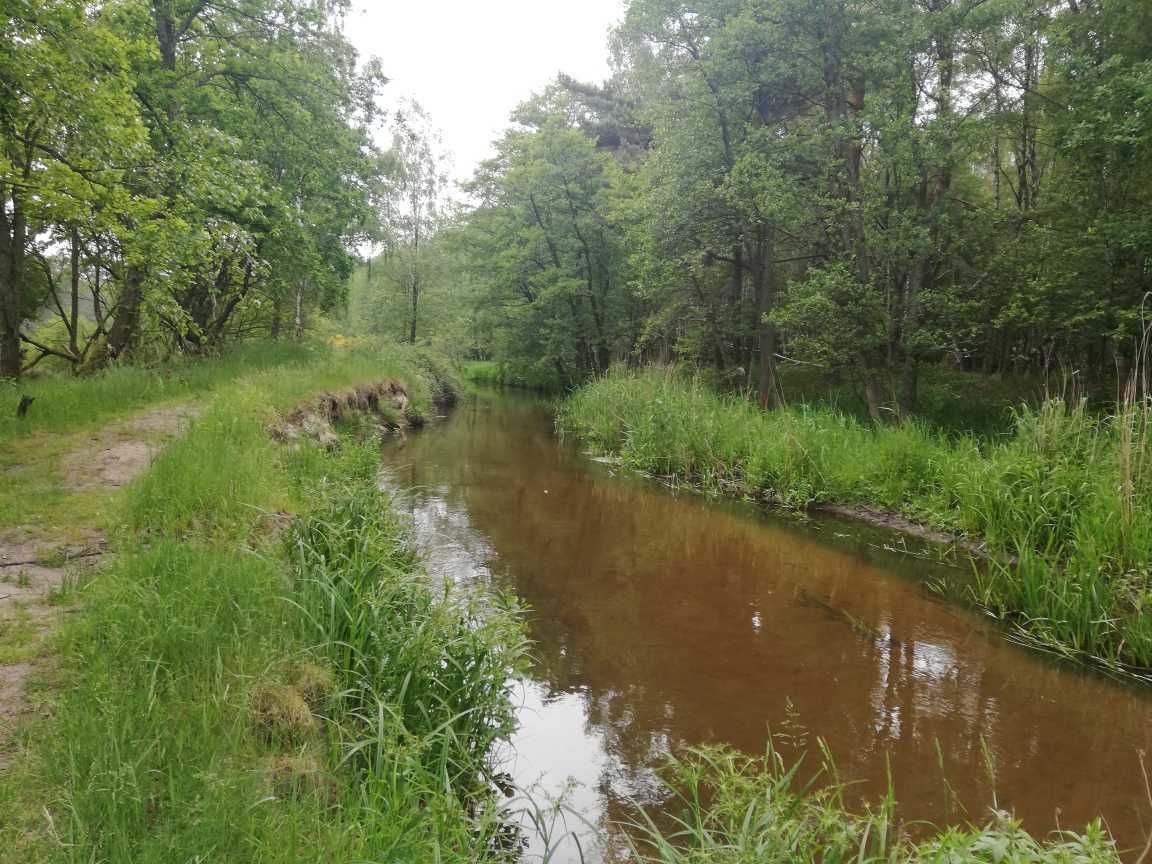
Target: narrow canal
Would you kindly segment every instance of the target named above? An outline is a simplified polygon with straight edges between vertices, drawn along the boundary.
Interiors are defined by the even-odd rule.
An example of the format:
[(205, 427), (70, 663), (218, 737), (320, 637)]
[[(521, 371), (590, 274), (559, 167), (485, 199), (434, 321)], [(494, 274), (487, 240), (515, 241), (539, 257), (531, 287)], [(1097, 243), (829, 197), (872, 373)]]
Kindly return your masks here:
[(940, 601), (928, 587), (945, 565), (892, 549), (895, 537), (850, 522), (798, 519), (670, 491), (655, 483), (618, 474), (555, 435), (547, 408), (523, 397), (467, 397), (448, 419), (383, 448), (383, 482), (412, 513), (416, 536), (432, 573), (462, 584), (512, 592), (525, 604), (535, 654), (531, 678), (519, 688), (521, 726), (508, 764), (518, 783), (555, 794), (567, 786), (569, 803), (593, 825), (630, 817), (632, 801), (659, 806), (664, 793), (655, 773), (666, 756), (692, 744), (725, 743), (759, 755), (772, 734), (787, 757), (807, 747), (814, 766), (818, 740), (825, 741), (855, 801), (883, 796), (891, 773), (902, 817), (913, 820), (985, 822), (993, 806), (1016, 813), (1033, 832), (1079, 827), (1102, 815), (1125, 849), (1141, 846), (1152, 825), (1152, 807), (1145, 797), (1138, 752), (1152, 750), (1152, 695), (1053, 662), (1007, 642), (994, 625), (972, 611)]

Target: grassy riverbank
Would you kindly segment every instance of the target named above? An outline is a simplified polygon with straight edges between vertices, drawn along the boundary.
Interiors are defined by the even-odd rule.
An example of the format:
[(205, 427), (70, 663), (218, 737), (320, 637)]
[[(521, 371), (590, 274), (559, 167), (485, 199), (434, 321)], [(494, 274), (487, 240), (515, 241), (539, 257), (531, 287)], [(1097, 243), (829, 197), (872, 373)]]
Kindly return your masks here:
[(543, 373), (538, 368), (506, 362), (488, 361), (466, 361), (460, 365), (460, 374), (465, 380), (473, 384), (488, 387), (510, 387), (533, 391), (545, 394), (561, 392), (564, 388), (564, 382), (557, 378), (554, 373)]
[[(375, 444), (348, 428), (334, 452), (306, 442), (294, 449), (271, 440), (269, 422), (317, 394), (389, 378), (406, 383), (414, 417), (428, 414), (433, 394), (451, 386), (448, 374), (433, 360), (396, 349), (351, 351), (313, 350), (232, 379), (219, 368), (198, 369), (200, 412), (190, 429), (109, 505), (110, 556), (101, 570), (66, 583), (54, 601), (72, 612), (51, 640), (53, 652), (37, 658), (36, 684), (48, 713), (23, 727), (16, 756), (0, 773), (0, 862), (340, 861), (443, 862), (511, 861), (516, 838), (492, 781), (491, 750), (515, 722), (507, 684), (527, 653), (517, 612), (489, 599), (483, 609), (429, 581), (407, 543), (406, 529), (376, 485)], [(787, 858), (992, 861), (1001, 847), (1025, 861), (1116, 861), (1103, 831), (1038, 844), (1009, 822), (983, 829), (945, 831), (930, 843), (915, 845), (896, 830), (891, 801), (864, 815), (850, 813), (835, 786), (802, 790), (775, 756), (763, 762), (712, 752), (675, 764), (668, 779), (686, 813), (684, 831), (670, 835), (633, 828), (637, 854), (655, 862), (747, 862)], [(17, 450), (34, 446), (37, 435), (11, 436)], [(45, 437), (70, 435), (64, 422)], [(85, 514), (64, 500), (64, 516)], [(70, 413), (91, 426), (81, 405)]]
[(1134, 410), (1103, 418), (1057, 400), (1017, 412), (1012, 433), (991, 439), (946, 435), (912, 421), (898, 427), (876, 428), (829, 409), (801, 408), (766, 414), (743, 399), (721, 395), (698, 382), (668, 374), (616, 371), (576, 392), (563, 407), (558, 423), (600, 451), (617, 455), (632, 470), (676, 478), (708, 489), (744, 491), (787, 506), (801, 508), (824, 503), (863, 504), (895, 511), (927, 525), (984, 540), (997, 556), (977, 581), (975, 598), (1036, 642), (1068, 655), (1112, 665), (1152, 668), (1152, 469), (1148, 413)]
[[(198, 397), (245, 376), (262, 371), (293, 366), (321, 366), (332, 354), (331, 350), (315, 343), (297, 342), (255, 342), (237, 346), (211, 358), (174, 358), (156, 364), (115, 366), (93, 375), (77, 376), (66, 373), (30, 376), (18, 382), (0, 378), (0, 399), (4, 403), (0, 414), (0, 445), (30, 433), (69, 432), (123, 415), (139, 408), (169, 401)], [(15, 408), (22, 394), (34, 398), (25, 418), (17, 418)]]
[(51, 718), (24, 727), (22, 748), (0, 783), (0, 861), (356, 861), (476, 861), (495, 840), (502, 822), (485, 773), (490, 747), (512, 724), (506, 682), (522, 651), (516, 616), (489, 608), (484, 615), (425, 579), (387, 502), (375, 488), (375, 449), (348, 441), (334, 454), (307, 443), (295, 451), (270, 441), (266, 428), (274, 415), (322, 391), (390, 377), (406, 382), (415, 411), (426, 411), (434, 384), (418, 360), (405, 353), (365, 351), (318, 354), (251, 373), (210, 393), (200, 417), (115, 504), (111, 536), (112, 560), (84, 585), (71, 585), (59, 600), (78, 609), (56, 635), (57, 652), (40, 669), (38, 686), (49, 695)]

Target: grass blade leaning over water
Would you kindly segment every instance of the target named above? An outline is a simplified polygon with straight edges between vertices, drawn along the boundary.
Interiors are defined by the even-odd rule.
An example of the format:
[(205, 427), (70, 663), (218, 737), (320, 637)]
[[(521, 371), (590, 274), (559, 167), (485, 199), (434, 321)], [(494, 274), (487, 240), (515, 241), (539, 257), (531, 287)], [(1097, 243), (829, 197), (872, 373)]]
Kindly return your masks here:
[(320, 488), (323, 504), (291, 530), (290, 541), (296, 577), (296, 599), (302, 611), (304, 638), (338, 675), (339, 716), (344, 717), (345, 758), (370, 774), (378, 772), (382, 742), (391, 741), (423, 751), (445, 781), (466, 803), (488, 787), (488, 760), (495, 743), (510, 734), (514, 720), (509, 684), (524, 655), (524, 635), (513, 610), (503, 607), (482, 607), (473, 599), (435, 591), (405, 543), (405, 533), (375, 482), (375, 453), (362, 447), (352, 479)]
[(671, 825), (645, 814), (628, 826), (633, 859), (658, 864), (768, 864), (816, 860), (826, 864), (918, 864), (930, 862), (961, 864), (1119, 864), (1114, 844), (1098, 820), (1079, 833), (1061, 832), (1044, 841), (1034, 838), (1006, 813), (993, 813), (990, 823), (981, 827), (953, 827), (938, 831), (925, 825), (901, 826), (893, 790), (875, 806), (854, 813), (845, 809), (842, 784), (823, 781), (821, 777), (837, 777), (826, 753), (822, 776), (800, 784), (796, 763), (789, 767), (772, 748), (759, 760), (720, 747), (693, 749), (669, 764), (664, 778), (673, 795), (669, 808), (680, 811)]

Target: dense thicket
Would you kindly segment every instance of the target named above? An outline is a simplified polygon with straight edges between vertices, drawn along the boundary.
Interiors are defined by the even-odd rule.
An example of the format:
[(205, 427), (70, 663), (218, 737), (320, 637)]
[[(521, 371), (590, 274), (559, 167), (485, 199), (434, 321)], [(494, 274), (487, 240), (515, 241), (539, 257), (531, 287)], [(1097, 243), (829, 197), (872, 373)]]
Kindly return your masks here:
[(938, 362), (989, 373), (1046, 373), (1062, 366), (1099, 382), (1128, 369), (1139, 333), (1143, 297), (1152, 285), (1152, 212), (1144, 205), (1152, 188), (1152, 6), (1141, 0), (633, 0), (613, 38), (616, 73), (602, 88), (565, 80), (525, 105), (472, 185), (477, 206), (456, 237), (479, 293), (478, 350), (565, 382), (602, 370), (614, 360), (684, 358), (719, 369), (732, 384), (754, 387), (769, 407), (784, 398), (776, 368), (782, 362), (812, 363), (857, 386), (877, 419), (915, 411), (921, 368)]
[(375, 93), (385, 81), (373, 62), (358, 68), (354, 51), (338, 30), (344, 0), (3, 0), (0, 11), (0, 377), (14, 377), (46, 356), (56, 356), (79, 368), (154, 346), (197, 350), (233, 335), (301, 327), (308, 310), (328, 308), (342, 298), (352, 265), (348, 242), (369, 223), (372, 196), (385, 165), (371, 146), (370, 129), (377, 116)]

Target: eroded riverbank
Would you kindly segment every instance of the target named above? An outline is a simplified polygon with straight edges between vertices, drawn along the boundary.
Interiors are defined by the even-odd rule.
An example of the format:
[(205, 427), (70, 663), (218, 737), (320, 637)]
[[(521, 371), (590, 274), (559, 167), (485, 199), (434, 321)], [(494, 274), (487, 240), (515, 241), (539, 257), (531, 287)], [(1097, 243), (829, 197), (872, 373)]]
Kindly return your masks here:
[(1083, 824), (1102, 814), (1123, 848), (1141, 847), (1151, 821), (1137, 754), (1152, 745), (1152, 700), (1147, 693), (1048, 661), (1005, 641), (996, 624), (943, 602), (925, 587), (942, 565), (884, 549), (891, 536), (853, 523), (825, 519), (802, 523), (761, 513), (753, 507), (674, 494), (656, 484), (618, 475), (554, 436), (548, 411), (528, 400), (479, 398), (465, 402), (446, 422), (383, 448), (386, 483), (409, 492), (407, 500), (432, 573), (513, 592), (527, 604), (536, 657), (515, 746), (517, 779), (557, 789), (570, 777), (577, 781), (572, 803), (594, 821), (626, 816), (630, 799), (659, 804), (654, 772), (667, 755), (686, 745), (723, 742), (759, 754), (771, 733), (790, 755), (823, 739), (860, 800), (884, 794), (889, 765), (904, 819), (983, 822), (992, 806), (1015, 811), (1035, 833)]

